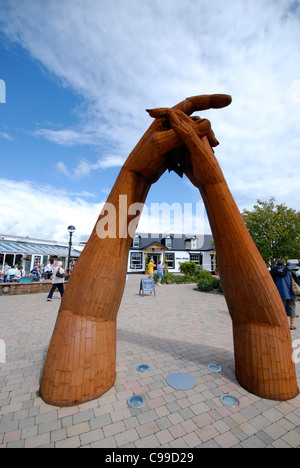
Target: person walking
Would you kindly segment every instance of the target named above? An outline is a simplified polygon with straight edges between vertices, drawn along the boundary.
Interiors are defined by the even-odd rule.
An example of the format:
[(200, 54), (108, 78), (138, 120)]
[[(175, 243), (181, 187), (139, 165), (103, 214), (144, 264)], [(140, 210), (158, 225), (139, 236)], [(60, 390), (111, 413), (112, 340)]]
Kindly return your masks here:
[(277, 260), (276, 266), (271, 269), (271, 274), (274, 281), (285, 306), (287, 315), (290, 319), (290, 330), (297, 330), (294, 324), (296, 315), (296, 296), (292, 290), (292, 277), (300, 286), (300, 282), (295, 274), (287, 268), (285, 259), (281, 258)]
[(52, 283), (52, 287), (47, 298), (47, 301), (52, 301), (53, 294), (57, 287), (59, 291), (62, 298), (63, 297), (64, 291), (65, 272), (62, 266), (62, 262), (61, 261), (57, 261), (57, 265), (55, 266), (53, 270)]

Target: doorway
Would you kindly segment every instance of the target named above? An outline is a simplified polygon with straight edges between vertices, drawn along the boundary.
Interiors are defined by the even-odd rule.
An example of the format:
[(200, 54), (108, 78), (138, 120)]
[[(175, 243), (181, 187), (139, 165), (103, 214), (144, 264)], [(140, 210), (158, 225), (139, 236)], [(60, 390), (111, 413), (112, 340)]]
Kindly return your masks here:
[(155, 269), (157, 269), (158, 262), (161, 261), (161, 254), (157, 254), (157, 253), (155, 254), (151, 254), (150, 258), (153, 258), (154, 264), (156, 265)]

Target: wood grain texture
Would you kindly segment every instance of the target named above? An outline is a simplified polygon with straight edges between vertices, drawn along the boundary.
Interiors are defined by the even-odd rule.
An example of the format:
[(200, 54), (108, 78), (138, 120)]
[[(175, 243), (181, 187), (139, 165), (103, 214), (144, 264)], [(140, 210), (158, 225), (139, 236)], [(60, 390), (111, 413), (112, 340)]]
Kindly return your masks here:
[(186, 173), (194, 185), (199, 189), (205, 204), (211, 227), (218, 257), (218, 264), (224, 293), (232, 320), (237, 381), (247, 390), (261, 397), (280, 401), (294, 398), (299, 393), (294, 362), (292, 358), (292, 345), (291, 336), (284, 306), (277, 289), (266, 266), (251, 237), (229, 189), (221, 169), (206, 137), (200, 139), (189, 125), (179, 116), (174, 113), (171, 117), (172, 125), (190, 150), (186, 158)]
[[(287, 400), (299, 394), (292, 356), (291, 338), (282, 301), (266, 267), (250, 236), (231, 194), (212, 149), (218, 143), (207, 120), (189, 117), (194, 111), (224, 107), (230, 104), (232, 97), (224, 95), (190, 97), (171, 109), (164, 108), (147, 111), (155, 119), (123, 166), (86, 246), (79, 259), (71, 276), (63, 298), (46, 359), (41, 386), (41, 396), (47, 403), (59, 406), (68, 406), (88, 401), (101, 396), (114, 384), (116, 352), (116, 320), (125, 284), (128, 255), (132, 239), (128, 232), (134, 233), (140, 214), (128, 213), (127, 208), (134, 203), (144, 203), (151, 186), (168, 169), (173, 169), (181, 175), (184, 171), (195, 186), (199, 188), (207, 210), (218, 255), (218, 260), (224, 292), (233, 324), (236, 370), (237, 380), (248, 390), (260, 396), (277, 400)], [(115, 236), (103, 237), (103, 227), (115, 222)]]

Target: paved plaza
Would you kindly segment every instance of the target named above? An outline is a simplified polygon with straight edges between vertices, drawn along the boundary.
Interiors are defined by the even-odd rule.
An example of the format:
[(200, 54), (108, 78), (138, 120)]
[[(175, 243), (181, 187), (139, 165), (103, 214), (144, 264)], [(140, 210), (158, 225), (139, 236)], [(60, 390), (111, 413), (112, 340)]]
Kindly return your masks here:
[[(42, 447), (65, 448), (81, 447), (130, 448), (283, 448), (296, 448), (300, 446), (300, 396), (288, 402), (279, 402), (262, 399), (244, 390), (235, 379), (231, 321), (223, 295), (197, 292), (194, 284), (178, 285), (164, 285), (156, 288), (156, 296), (139, 296), (140, 275), (129, 275), (118, 317), (117, 368), (115, 386), (99, 399), (80, 405), (68, 408), (59, 408), (45, 404), (39, 396), (39, 388), (44, 362), (60, 302), (59, 295), (55, 293), (53, 302), (46, 302), (46, 294), (0, 297), (0, 339), (6, 343), (6, 364), (0, 364), (0, 448), (23, 448)], [(187, 373), (195, 378), (196, 386), (189, 390), (175, 390), (166, 383), (167, 376), (175, 372)], [(146, 397), (146, 406), (134, 409), (128, 406), (127, 399), (135, 393)], [(232, 408), (222, 405), (219, 398), (223, 393), (238, 397), (240, 403), (238, 407)], [(219, 373), (214, 373), (207, 369), (207, 364), (218, 363), (223, 370)], [(298, 330), (291, 332), (295, 344), (300, 338), (300, 319), (296, 319)], [(136, 367), (143, 362), (151, 367), (148, 372), (137, 372)], [(300, 385), (300, 363), (296, 367)], [(297, 311), (300, 316), (300, 302), (297, 302)], [(300, 358), (300, 340), (298, 345)]]

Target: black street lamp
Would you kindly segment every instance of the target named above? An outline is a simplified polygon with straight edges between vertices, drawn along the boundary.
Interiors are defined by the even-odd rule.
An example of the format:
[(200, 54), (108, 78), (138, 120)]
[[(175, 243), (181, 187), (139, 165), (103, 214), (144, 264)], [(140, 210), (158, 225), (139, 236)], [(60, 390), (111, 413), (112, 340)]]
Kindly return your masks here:
[(72, 244), (72, 236), (76, 229), (75, 227), (71, 225), (67, 228), (70, 236), (69, 239), (69, 247), (68, 254), (67, 269), (69, 276), (70, 274), (70, 259)]

